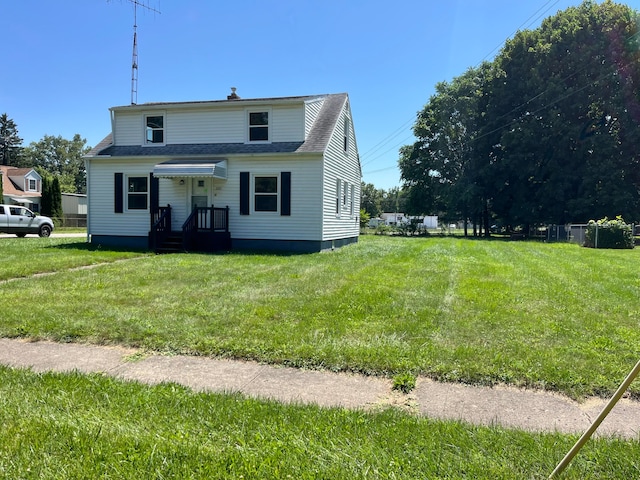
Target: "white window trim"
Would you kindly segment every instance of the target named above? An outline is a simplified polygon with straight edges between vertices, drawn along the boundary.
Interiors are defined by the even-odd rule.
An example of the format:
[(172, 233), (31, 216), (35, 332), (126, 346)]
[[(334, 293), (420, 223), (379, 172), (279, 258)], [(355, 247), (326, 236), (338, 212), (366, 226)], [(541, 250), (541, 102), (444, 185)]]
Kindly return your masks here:
[[(280, 215), (281, 199), (281, 193), (282, 187), (281, 182), (280, 173), (269, 172), (269, 173), (251, 173), (250, 192), (250, 213), (258, 215), (269, 215), (278, 216)], [(255, 199), (256, 195), (255, 188), (255, 181), (256, 177), (271, 177), (276, 178), (277, 183), (276, 188), (276, 211), (271, 211), (255, 210)], [(272, 194), (264, 194), (267, 195), (274, 195)]]
[[(166, 111), (159, 111), (155, 112), (148, 112), (143, 114), (142, 125), (142, 146), (148, 147), (165, 146), (167, 139), (167, 118)], [(163, 118), (163, 142), (159, 143), (147, 142), (147, 117), (162, 116)]]
[[(272, 143), (273, 133), (273, 120), (272, 111), (271, 107), (267, 107), (263, 108), (257, 108), (245, 109), (245, 129), (246, 127), (245, 136), (245, 143), (250, 144), (267, 144)], [(267, 126), (268, 136), (267, 140), (250, 140), (250, 113), (262, 113), (265, 112), (268, 114), (268, 121)]]
[(335, 193), (334, 206), (336, 218), (340, 218), (342, 210), (341, 205), (342, 201), (341, 197), (342, 193), (342, 180), (336, 177)]
[(343, 154), (348, 155), (350, 144), (350, 123), (349, 118), (346, 114), (344, 118), (343, 129)]
[(350, 190), (350, 213), (351, 217), (353, 217), (355, 213), (355, 184), (352, 184)]
[[(150, 188), (149, 173), (132, 173), (130, 174), (124, 174), (124, 197), (124, 211), (128, 212), (137, 213), (141, 213), (148, 214), (150, 206)], [(129, 209), (129, 194), (132, 193), (141, 195), (143, 192), (129, 192), (128, 187), (130, 178), (147, 178), (147, 190), (144, 194), (146, 195), (146, 209)]]

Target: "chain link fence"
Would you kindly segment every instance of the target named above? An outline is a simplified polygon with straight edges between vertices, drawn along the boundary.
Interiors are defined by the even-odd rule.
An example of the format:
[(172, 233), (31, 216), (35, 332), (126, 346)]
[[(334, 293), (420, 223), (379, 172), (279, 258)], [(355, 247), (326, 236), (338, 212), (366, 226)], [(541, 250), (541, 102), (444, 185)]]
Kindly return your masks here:
[(87, 215), (65, 215), (62, 217), (53, 217), (54, 224), (59, 228), (61, 227), (66, 228), (87, 228)]

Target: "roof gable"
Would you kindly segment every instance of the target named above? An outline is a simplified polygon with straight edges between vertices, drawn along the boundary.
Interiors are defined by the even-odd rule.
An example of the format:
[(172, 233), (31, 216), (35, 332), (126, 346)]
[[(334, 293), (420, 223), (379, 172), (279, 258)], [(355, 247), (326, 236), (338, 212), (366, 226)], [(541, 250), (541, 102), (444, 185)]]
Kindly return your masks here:
[(41, 196), (39, 192), (32, 191), (26, 192), (23, 185), (20, 184), (20, 180), (26, 178), (34, 179), (37, 181), (41, 181), (41, 176), (32, 168), (20, 168), (9, 166), (0, 166), (0, 176), (2, 183), (3, 194), (7, 195), (36, 197)]

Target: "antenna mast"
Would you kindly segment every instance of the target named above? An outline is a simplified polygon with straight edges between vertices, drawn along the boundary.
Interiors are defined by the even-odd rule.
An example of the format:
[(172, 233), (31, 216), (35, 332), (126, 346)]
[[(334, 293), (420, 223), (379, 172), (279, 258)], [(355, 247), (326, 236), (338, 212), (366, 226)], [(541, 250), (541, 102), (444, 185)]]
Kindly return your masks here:
[(147, 0), (127, 0), (133, 5), (134, 11), (133, 39), (132, 62), (131, 85), (131, 104), (133, 105), (137, 104), (138, 76), (138, 63), (137, 40), (137, 7), (139, 6), (147, 10), (160, 14), (161, 12), (158, 10), (149, 6)]

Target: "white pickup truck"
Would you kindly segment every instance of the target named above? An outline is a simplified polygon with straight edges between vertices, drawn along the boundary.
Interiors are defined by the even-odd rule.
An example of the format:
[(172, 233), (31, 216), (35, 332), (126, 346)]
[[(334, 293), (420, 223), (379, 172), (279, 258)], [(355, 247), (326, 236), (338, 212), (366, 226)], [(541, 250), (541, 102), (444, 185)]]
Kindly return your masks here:
[(30, 210), (24, 207), (13, 205), (0, 205), (0, 233), (4, 233), (15, 234), (19, 237), (23, 237), (28, 234), (37, 234), (41, 237), (49, 237), (54, 228), (53, 222), (49, 217), (37, 215)]

